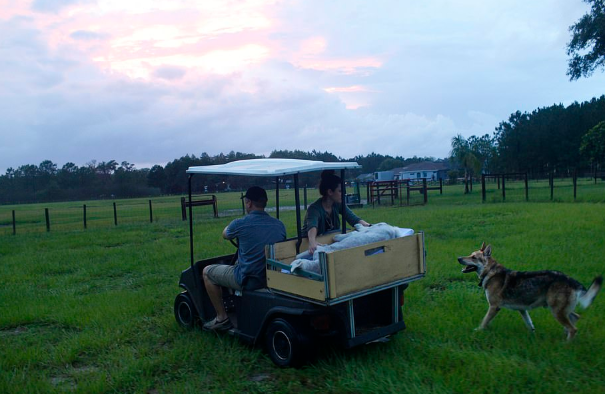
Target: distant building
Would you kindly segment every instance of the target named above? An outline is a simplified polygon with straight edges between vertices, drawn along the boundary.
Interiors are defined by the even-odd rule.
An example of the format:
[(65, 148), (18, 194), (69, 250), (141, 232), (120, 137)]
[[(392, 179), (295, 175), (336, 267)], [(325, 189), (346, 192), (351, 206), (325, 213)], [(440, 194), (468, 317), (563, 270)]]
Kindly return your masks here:
[(392, 171), (384, 171), (374, 172), (373, 181), (390, 181), (394, 180), (395, 173), (391, 170)]
[(427, 161), (425, 162), (415, 163), (405, 167), (393, 169), (395, 180), (412, 180), (425, 178), (431, 180), (447, 179), (447, 173), (450, 169), (450, 168), (447, 162), (431, 162)]

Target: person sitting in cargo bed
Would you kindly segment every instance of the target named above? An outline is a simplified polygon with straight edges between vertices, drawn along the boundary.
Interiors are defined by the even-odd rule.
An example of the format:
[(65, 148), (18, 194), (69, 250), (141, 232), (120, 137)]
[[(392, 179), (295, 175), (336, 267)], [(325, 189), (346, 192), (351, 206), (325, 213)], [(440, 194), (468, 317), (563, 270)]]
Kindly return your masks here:
[(232, 239), (237, 238), (239, 243), (237, 261), (235, 265), (218, 264), (210, 265), (204, 268), (203, 275), (206, 290), (217, 314), (216, 318), (204, 324), (203, 328), (207, 330), (226, 330), (233, 327), (224, 308), (221, 285), (236, 290), (261, 288), (266, 286), (265, 259), (265, 245), (273, 244), (286, 239), (286, 232), (284, 224), (279, 220), (270, 216), (264, 211), (268, 200), (266, 191), (262, 187), (254, 186), (249, 188), (243, 198), (247, 214), (242, 218), (235, 219), (224, 229), (222, 234), (225, 239)]
[[(310, 255), (314, 253), (318, 245), (316, 237), (325, 233), (336, 230), (340, 230), (341, 226), (340, 219), (342, 208), (342, 201), (341, 178), (334, 174), (334, 170), (324, 170), (321, 174), (321, 180), (319, 186), (319, 190), (322, 197), (310, 205), (307, 210), (302, 231), (304, 235), (308, 236), (309, 250)], [(345, 220), (352, 226), (359, 223), (367, 227), (371, 225), (357, 216), (345, 205)]]

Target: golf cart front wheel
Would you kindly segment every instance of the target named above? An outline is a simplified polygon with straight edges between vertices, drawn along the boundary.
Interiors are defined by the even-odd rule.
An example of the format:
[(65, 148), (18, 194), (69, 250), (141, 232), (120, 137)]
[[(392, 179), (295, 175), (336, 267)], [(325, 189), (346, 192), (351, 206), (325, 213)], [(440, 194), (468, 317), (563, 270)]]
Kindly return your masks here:
[(194, 305), (188, 293), (184, 292), (178, 295), (175, 300), (174, 309), (175, 317), (178, 324), (188, 329), (193, 329), (195, 325), (198, 315)]
[(265, 344), (267, 352), (274, 363), (281, 367), (298, 367), (305, 363), (307, 359), (307, 352), (305, 348), (306, 341), (304, 336), (296, 330), (295, 326), (286, 320), (281, 318), (277, 318), (270, 323), (265, 334)]

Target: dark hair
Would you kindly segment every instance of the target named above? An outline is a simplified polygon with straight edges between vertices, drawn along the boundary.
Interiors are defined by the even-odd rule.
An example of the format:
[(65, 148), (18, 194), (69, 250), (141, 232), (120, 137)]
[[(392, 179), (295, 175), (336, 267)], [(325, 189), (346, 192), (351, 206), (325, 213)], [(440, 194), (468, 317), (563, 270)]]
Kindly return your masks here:
[(319, 190), (321, 195), (325, 197), (327, 195), (327, 191), (330, 190), (335, 191), (341, 184), (341, 179), (339, 176), (335, 175), (334, 170), (324, 170), (321, 174), (321, 180), (319, 186)]

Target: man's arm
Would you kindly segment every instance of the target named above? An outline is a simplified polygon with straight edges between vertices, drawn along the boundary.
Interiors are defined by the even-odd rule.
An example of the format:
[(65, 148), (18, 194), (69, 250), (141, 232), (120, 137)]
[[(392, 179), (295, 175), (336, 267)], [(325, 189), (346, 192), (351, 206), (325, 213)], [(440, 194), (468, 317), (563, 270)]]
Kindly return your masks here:
[(227, 231), (229, 226), (226, 226), (223, 231), (222, 234), (223, 238), (228, 240), (232, 238), (227, 235)]
[(309, 253), (313, 254), (317, 248), (318, 245), (316, 240), (317, 232), (317, 227), (312, 227), (314, 228), (309, 229), (308, 234)]

